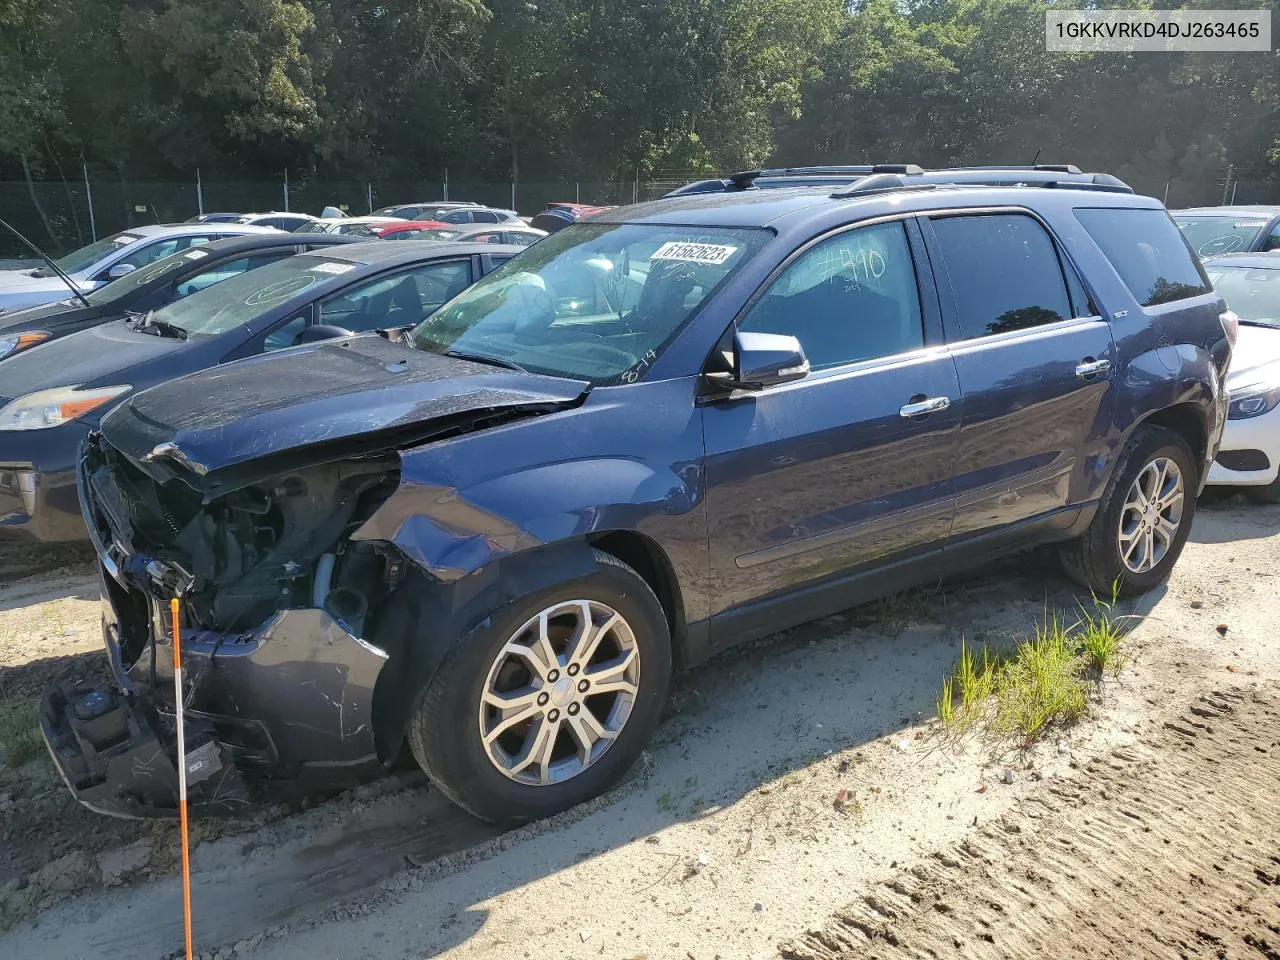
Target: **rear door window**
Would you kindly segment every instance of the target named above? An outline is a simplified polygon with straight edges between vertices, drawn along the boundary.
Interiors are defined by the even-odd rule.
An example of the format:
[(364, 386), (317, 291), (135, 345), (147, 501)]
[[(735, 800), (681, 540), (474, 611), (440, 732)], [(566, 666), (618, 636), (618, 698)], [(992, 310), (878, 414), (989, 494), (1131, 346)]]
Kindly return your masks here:
[(1021, 330), (1072, 318), (1073, 312), (1063, 269), (1052, 238), (1036, 219), (1023, 214), (995, 214), (937, 218), (931, 221), (954, 296), (962, 340)]
[(1181, 233), (1165, 211), (1154, 209), (1120, 208), (1076, 209), (1076, 217), (1106, 256), (1128, 289), (1141, 306), (1150, 307), (1212, 292), (1203, 268)]

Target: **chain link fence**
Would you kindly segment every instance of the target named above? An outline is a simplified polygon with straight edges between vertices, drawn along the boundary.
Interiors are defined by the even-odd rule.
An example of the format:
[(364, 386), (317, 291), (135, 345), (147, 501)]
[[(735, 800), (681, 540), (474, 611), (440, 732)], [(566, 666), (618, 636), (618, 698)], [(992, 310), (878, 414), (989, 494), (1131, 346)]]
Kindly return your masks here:
[[(365, 215), (386, 206), (433, 200), (468, 200), (533, 216), (552, 202), (577, 202), (604, 205), (622, 204), (657, 197), (687, 181), (680, 179), (616, 181), (565, 181), (522, 183), (469, 180), (375, 181), (196, 181), (182, 183), (89, 177), (78, 181), (0, 181), (0, 216), (48, 253), (59, 254), (120, 231), (146, 224), (181, 222), (201, 213), (291, 211), (320, 215), (326, 206), (336, 206), (353, 216)], [(0, 229), (0, 258), (23, 258), (31, 255), (19, 240)]]
[[(667, 176), (648, 180), (504, 182), (473, 180), (369, 181), (359, 180), (269, 181), (194, 181), (183, 183), (128, 180), (119, 176), (100, 176), (91, 173), (77, 181), (0, 181), (0, 215), (47, 252), (60, 254), (102, 237), (145, 224), (180, 222), (203, 212), (262, 212), (287, 210), (319, 215), (326, 206), (335, 206), (356, 217), (387, 206), (434, 200), (467, 200), (533, 215), (552, 202), (578, 202), (602, 205), (625, 204), (658, 198), (697, 176)], [(1158, 197), (1171, 207), (1219, 203), (1280, 203), (1280, 180), (1273, 171), (1230, 168), (1218, 180), (1146, 182), (1140, 174), (1128, 180), (1138, 192)], [(0, 229), (0, 258), (25, 258), (31, 255), (18, 239)]]

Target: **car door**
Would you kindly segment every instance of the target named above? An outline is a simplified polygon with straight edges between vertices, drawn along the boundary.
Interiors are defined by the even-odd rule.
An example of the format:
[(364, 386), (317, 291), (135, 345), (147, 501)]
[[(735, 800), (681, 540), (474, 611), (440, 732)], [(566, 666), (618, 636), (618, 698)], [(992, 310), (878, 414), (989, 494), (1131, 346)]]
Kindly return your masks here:
[(322, 325), (332, 325), (357, 333), (386, 328), (416, 325), (472, 283), (472, 265), (470, 257), (427, 263), (381, 275), (349, 288), (321, 301), (317, 322)]
[(796, 336), (807, 355), (811, 372), (803, 379), (754, 392), (740, 391), (703, 402), (708, 514), (715, 614), (802, 588), (838, 582), (850, 571), (896, 557), (939, 549), (949, 531), (952, 511), (952, 468), (959, 417), (959, 390), (955, 368), (943, 342), (935, 290), (913, 220), (893, 220), (844, 230), (808, 246), (776, 275), (740, 316), (736, 329)]
[[(1109, 324), (1100, 316), (1072, 266), (1042, 222), (1024, 210), (930, 216), (923, 223), (939, 285), (948, 339), (957, 369), (963, 408), (955, 470), (956, 511), (951, 536), (956, 540), (988, 533), (1061, 510), (1074, 503), (1071, 479), (1103, 452), (1104, 414), (1113, 398), (1111, 381), (1115, 350)], [(1071, 517), (1064, 512), (1059, 522), (1069, 524)]]

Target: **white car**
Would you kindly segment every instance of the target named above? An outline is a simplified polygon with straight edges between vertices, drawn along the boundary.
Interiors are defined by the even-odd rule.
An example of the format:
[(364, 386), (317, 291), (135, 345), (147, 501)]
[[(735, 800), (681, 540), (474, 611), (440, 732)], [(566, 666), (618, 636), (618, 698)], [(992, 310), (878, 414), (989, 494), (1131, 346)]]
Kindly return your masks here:
[[(123, 231), (85, 246), (54, 261), (79, 290), (86, 293), (142, 267), (186, 249), (218, 239), (257, 233), (279, 233), (275, 228), (231, 223), (186, 223), (167, 225), (149, 225)], [(0, 271), (0, 314), (67, 298), (70, 293), (65, 282), (47, 264), (36, 268)]]
[(1280, 319), (1280, 251), (1269, 253), (1233, 254), (1211, 258), (1203, 264), (1215, 288), (1240, 319), (1239, 334), (1225, 381), (1230, 397), (1228, 419), (1219, 451), (1208, 475), (1208, 484), (1242, 486), (1250, 496), (1266, 502), (1280, 503)]
[(373, 228), (379, 225), (404, 223), (403, 218), (386, 216), (373, 216), (353, 217), (345, 216), (338, 218), (321, 218), (294, 231), (298, 233), (323, 233), (376, 238), (378, 234)]

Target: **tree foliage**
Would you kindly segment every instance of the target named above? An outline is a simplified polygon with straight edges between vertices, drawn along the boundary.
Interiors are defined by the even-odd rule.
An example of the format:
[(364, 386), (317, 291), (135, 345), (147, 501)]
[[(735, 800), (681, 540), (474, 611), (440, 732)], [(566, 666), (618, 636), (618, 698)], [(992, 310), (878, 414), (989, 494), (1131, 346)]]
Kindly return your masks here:
[[(48, 175), (86, 162), (141, 178), (186, 178), (199, 166), (207, 176), (274, 176), (286, 166), (299, 177), (437, 178), (446, 167), (478, 179), (576, 179), (697, 174), (776, 162), (1030, 162), (1033, 157), (1108, 170), (1153, 190), (1170, 180), (1213, 184), (1231, 163), (1273, 180), (1280, 165), (1280, 61), (1277, 54), (1134, 55), (1044, 53), (1044, 12), (1062, 0), (691, 0), (73, 0), (0, 0), (0, 177)], [(1213, 8), (1222, 0), (1187, 0), (1186, 6)]]

